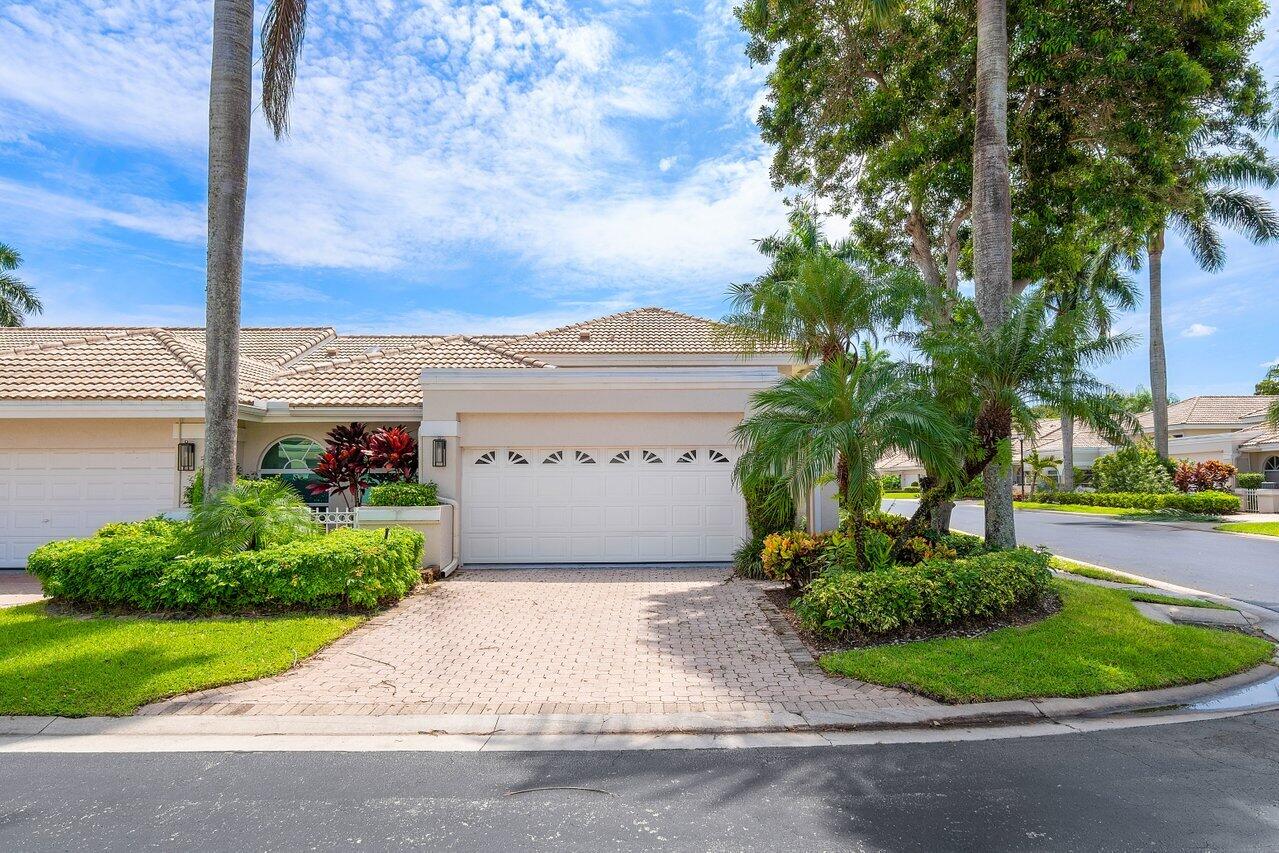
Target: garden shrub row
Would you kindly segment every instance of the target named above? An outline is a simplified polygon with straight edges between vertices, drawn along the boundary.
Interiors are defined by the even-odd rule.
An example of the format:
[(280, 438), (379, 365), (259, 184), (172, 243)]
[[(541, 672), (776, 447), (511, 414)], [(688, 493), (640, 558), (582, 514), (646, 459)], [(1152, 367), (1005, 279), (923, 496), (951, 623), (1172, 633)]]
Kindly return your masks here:
[(406, 482), (387, 483), (375, 486), (368, 490), (364, 505), (374, 507), (414, 507), (435, 506), (439, 504), (438, 495), (438, 487), (434, 480), (426, 483)]
[(182, 523), (150, 521), (135, 524), (112, 524), (92, 538), (55, 541), (38, 548), (29, 558), (28, 567), (52, 597), (88, 607), (120, 607), (154, 612), (173, 611), (228, 613), (282, 609), (328, 610), (350, 608), (369, 608), (401, 598), (420, 580), (419, 567), (423, 541), (421, 534), (407, 529), (369, 530), (340, 529), (328, 534), (311, 536), (259, 550), (220, 555), (191, 554)]
[(1019, 606), (1033, 605), (1043, 599), (1050, 588), (1049, 554), (1025, 548), (1010, 551), (994, 552), (956, 560), (928, 560), (915, 565), (868, 572), (829, 572), (813, 580), (803, 595), (794, 601), (793, 607), (805, 629), (831, 637), (864, 637), (911, 629), (939, 630), (971, 620), (996, 618)]
[(1036, 495), (1035, 500), (1042, 503), (1156, 510), (1175, 510), (1193, 513), (1214, 514), (1232, 514), (1240, 511), (1241, 503), (1239, 497), (1231, 493), (1214, 491), (1188, 493), (1172, 492), (1139, 493), (1135, 492), (1052, 492)]

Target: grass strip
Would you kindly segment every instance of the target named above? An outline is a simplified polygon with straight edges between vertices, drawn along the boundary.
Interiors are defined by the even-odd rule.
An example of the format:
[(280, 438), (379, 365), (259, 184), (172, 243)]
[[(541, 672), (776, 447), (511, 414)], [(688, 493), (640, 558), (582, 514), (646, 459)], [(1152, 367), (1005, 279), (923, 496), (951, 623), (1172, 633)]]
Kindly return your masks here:
[(947, 702), (958, 703), (1058, 696), (1075, 697), (1119, 693), (1207, 681), (1243, 671), (1268, 660), (1273, 652), (1270, 642), (1247, 635), (1192, 626), (1159, 624), (1140, 615), (1125, 592), (1073, 581), (1057, 580), (1054, 584), (1064, 603), (1061, 612), (1030, 625), (1004, 628), (974, 638), (944, 638), (831, 653), (819, 661), (828, 672), (882, 685), (901, 687)]
[(0, 610), (0, 715), (127, 715), (148, 702), (192, 691), (281, 673), (362, 623), (363, 616), (290, 615), (259, 618), (166, 619), (131, 617), (87, 617), (50, 615), (45, 602)]

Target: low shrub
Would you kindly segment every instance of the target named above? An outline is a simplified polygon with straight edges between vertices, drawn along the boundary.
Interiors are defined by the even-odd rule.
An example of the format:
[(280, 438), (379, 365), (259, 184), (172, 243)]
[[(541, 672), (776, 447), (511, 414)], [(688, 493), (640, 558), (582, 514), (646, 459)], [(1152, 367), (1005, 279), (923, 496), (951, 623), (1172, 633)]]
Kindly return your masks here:
[(794, 590), (802, 589), (826, 567), (825, 553), (829, 537), (819, 534), (815, 535), (802, 531), (787, 531), (768, 535), (764, 538), (760, 561), (765, 577), (785, 582)]
[(94, 536), (107, 538), (117, 536), (138, 535), (177, 536), (186, 528), (183, 522), (169, 520), (161, 517), (156, 517), (136, 522), (113, 522), (105, 525), (97, 530)]
[(874, 636), (907, 629), (941, 630), (969, 620), (998, 618), (1016, 607), (1034, 604), (1043, 598), (1050, 588), (1049, 555), (1021, 547), (1012, 551), (994, 552), (960, 560), (928, 560), (915, 566), (865, 572), (831, 572), (816, 578), (792, 605), (804, 628), (830, 637), (849, 636)]
[(1173, 477), (1175, 487), (1182, 492), (1228, 491), (1231, 478), (1235, 476), (1237, 469), (1232, 465), (1216, 460), (1197, 462), (1182, 460), (1178, 465)]
[(1265, 477), (1262, 474), (1253, 472), (1238, 473), (1236, 478), (1239, 488), (1244, 489), (1257, 489), (1261, 487)]
[(309, 509), (292, 486), (280, 479), (269, 478), (261, 480), (239, 479), (191, 509), (189, 548), (204, 554), (226, 554), (242, 551), (254, 551), (317, 535), (319, 530)]
[(1188, 493), (1175, 492), (1159, 493), (1060, 492), (1036, 496), (1041, 503), (1155, 510), (1173, 510), (1203, 514), (1232, 514), (1240, 511), (1241, 505), (1239, 497), (1228, 492), (1207, 491)]
[(757, 579), (766, 577), (762, 562), (764, 540), (771, 534), (789, 531), (795, 526), (796, 508), (787, 483), (783, 480), (775, 478), (761, 478), (744, 481), (742, 487), (750, 536), (734, 551), (733, 560), (736, 571), (742, 576)]
[(901, 474), (886, 474), (879, 477), (882, 491), (900, 491), (902, 487)]
[(1159, 457), (1155, 451), (1146, 447), (1134, 445), (1120, 449), (1097, 459), (1092, 467), (1093, 486), (1100, 492), (1165, 493), (1176, 491), (1171, 477), (1176, 465)]
[(143, 522), (128, 530), (113, 524), (100, 536), (51, 542), (31, 553), (27, 569), (41, 581), (48, 596), (90, 607), (121, 607), (146, 611), (178, 611), (220, 613), (299, 608), (325, 610), (350, 607), (367, 608), (403, 597), (417, 583), (423, 539), (418, 532), (402, 529), (368, 531), (344, 529), (255, 550), (213, 555), (195, 554), (188, 551), (189, 535), (184, 524)]
[(432, 481), (425, 483), (395, 482), (375, 486), (368, 491), (364, 504), (371, 507), (402, 507), (435, 506), (439, 504), (437, 483)]

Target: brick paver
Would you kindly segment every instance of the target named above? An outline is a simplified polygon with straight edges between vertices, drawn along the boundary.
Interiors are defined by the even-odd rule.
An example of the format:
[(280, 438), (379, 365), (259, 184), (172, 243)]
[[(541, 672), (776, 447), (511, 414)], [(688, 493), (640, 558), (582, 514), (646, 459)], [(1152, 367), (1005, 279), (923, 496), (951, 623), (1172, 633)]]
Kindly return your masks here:
[(424, 589), (289, 672), (276, 677), (191, 694), (149, 706), (140, 713), (215, 714), (600, 714), (750, 711), (864, 710), (931, 705), (930, 701), (905, 692), (824, 675), (754, 582), (736, 579), (725, 569), (519, 569), (469, 571)]

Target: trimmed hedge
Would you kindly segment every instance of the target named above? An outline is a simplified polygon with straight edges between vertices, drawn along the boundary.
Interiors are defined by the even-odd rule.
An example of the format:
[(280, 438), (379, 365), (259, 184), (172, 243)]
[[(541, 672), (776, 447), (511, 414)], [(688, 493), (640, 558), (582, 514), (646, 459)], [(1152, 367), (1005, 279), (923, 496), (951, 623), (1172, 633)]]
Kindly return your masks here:
[(368, 608), (404, 597), (420, 579), (419, 564), (423, 543), (421, 534), (407, 529), (369, 530), (342, 529), (264, 549), (217, 556), (191, 554), (185, 544), (185, 524), (146, 522), (133, 525), (110, 525), (94, 538), (54, 541), (32, 552), (27, 567), (52, 597), (91, 607), (125, 607), (138, 610), (225, 613), (295, 608), (327, 610), (351, 607)]
[(1240, 511), (1241, 503), (1239, 496), (1225, 492), (1205, 491), (1189, 493), (1170, 492), (1163, 493), (1107, 492), (1054, 492), (1037, 495), (1036, 500), (1040, 503), (1157, 510), (1176, 510), (1193, 513), (1214, 514), (1232, 514)]
[(957, 560), (929, 560), (914, 566), (864, 572), (832, 572), (816, 578), (792, 606), (806, 629), (831, 637), (879, 635), (905, 629), (940, 630), (968, 620), (998, 618), (1014, 607), (1036, 603), (1050, 590), (1049, 554), (1024, 548), (1009, 551), (995, 552)]
[(1238, 474), (1236, 478), (1239, 488), (1244, 489), (1259, 489), (1264, 481), (1263, 474), (1252, 472), (1243, 472)]
[(425, 483), (395, 482), (374, 486), (369, 490), (364, 502), (366, 506), (377, 507), (402, 507), (435, 506), (439, 504), (437, 484), (432, 481)]

